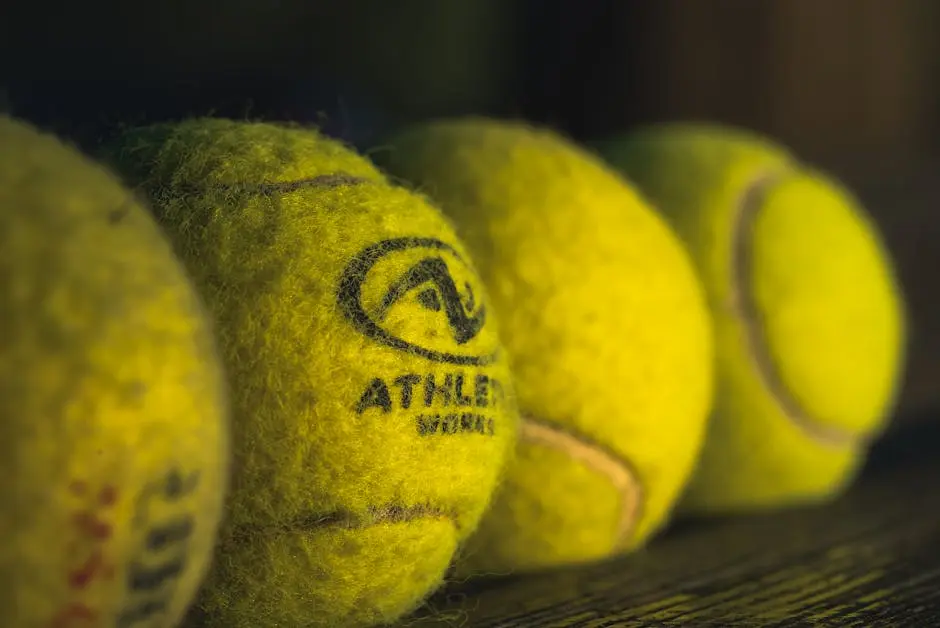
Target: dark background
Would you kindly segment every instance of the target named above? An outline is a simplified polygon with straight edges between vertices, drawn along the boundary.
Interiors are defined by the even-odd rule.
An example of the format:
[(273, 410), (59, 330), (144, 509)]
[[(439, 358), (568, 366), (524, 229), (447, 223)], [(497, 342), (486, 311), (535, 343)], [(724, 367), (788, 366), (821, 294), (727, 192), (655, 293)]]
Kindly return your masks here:
[(940, 20), (940, 3), (933, 0), (498, 0), (196, 0), (141, 3), (98, 0), (45, 3), (10, 0), (0, 12), (0, 107), (89, 147), (120, 125), (203, 114), (312, 122), (366, 150), (387, 127), (432, 116), (479, 114), (527, 119), (552, 126), (579, 139), (591, 139), (661, 120), (696, 119), (739, 125), (767, 133), (853, 185), (879, 223), (896, 258), (910, 304), (912, 333), (908, 378), (901, 400), (902, 415), (913, 419), (940, 405), (940, 302), (933, 277), (940, 267)]

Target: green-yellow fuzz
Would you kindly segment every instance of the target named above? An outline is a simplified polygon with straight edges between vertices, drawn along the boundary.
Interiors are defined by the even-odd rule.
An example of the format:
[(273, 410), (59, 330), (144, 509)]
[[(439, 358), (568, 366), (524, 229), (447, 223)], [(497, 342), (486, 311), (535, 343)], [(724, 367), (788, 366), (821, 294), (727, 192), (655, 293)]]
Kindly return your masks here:
[(389, 140), (389, 149), (376, 156), (389, 171), (419, 187), (440, 204), (474, 255), (497, 312), (515, 376), (523, 420), (520, 443), (497, 499), (459, 564), (463, 573), (527, 570), (596, 559), (638, 546), (663, 524), (691, 472), (701, 444), (711, 396), (712, 347), (704, 297), (687, 254), (666, 223), (620, 177), (597, 158), (550, 131), (521, 124), (480, 119), (459, 119), (433, 122), (404, 130)]
[(0, 475), (5, 505), (0, 510), (0, 584), (4, 589), (3, 625), (8, 628), (67, 626), (178, 625), (207, 570), (221, 514), (228, 473), (228, 414), (224, 379), (207, 317), (180, 264), (150, 216), (112, 174), (53, 137), (17, 121), (0, 116)]
[(199, 604), (201, 625), (229, 628), (365, 626), (393, 620), (416, 606), (442, 579), (459, 544), (472, 532), (487, 505), (516, 434), (517, 420), (511, 386), (493, 315), (470, 259), (447, 222), (423, 197), (389, 184), (369, 161), (313, 130), (269, 124), (202, 119), (129, 131), (111, 151), (111, 159), (153, 202), (156, 214), (202, 292), (215, 319), (233, 393), (233, 488), (214, 569)]
[(684, 507), (696, 511), (730, 511), (822, 499), (839, 491), (850, 481), (864, 456), (866, 443), (877, 435), (888, 418), (902, 368), (905, 333), (903, 305), (889, 256), (876, 229), (851, 193), (827, 175), (807, 169), (783, 148), (743, 131), (688, 124), (660, 126), (604, 143), (600, 150), (658, 206), (688, 246), (706, 286), (715, 326), (717, 385), (714, 415), (697, 474), (688, 491)]

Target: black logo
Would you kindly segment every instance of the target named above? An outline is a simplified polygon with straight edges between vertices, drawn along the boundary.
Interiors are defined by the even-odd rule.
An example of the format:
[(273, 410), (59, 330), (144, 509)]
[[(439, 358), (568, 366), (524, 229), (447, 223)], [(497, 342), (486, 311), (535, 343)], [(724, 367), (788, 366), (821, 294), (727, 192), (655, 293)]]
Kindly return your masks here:
[(439, 362), (467, 365), (481, 365), (491, 363), (496, 356), (495, 340), (488, 334), (480, 335), (487, 318), (486, 308), (480, 299), (479, 281), (473, 269), (452, 246), (432, 238), (407, 237), (382, 241), (363, 250), (350, 262), (341, 276), (338, 293), (338, 304), (350, 322), (363, 334), (388, 346)]

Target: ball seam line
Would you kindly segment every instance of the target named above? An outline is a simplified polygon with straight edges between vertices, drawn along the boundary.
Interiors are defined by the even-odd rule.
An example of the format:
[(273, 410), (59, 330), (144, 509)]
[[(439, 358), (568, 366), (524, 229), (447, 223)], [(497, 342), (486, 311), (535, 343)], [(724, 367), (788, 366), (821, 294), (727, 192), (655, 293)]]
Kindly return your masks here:
[(323, 174), (307, 178), (290, 181), (284, 181), (249, 183), (228, 183), (201, 185), (178, 184), (166, 186), (165, 190), (172, 190), (176, 194), (182, 193), (201, 194), (212, 192), (247, 193), (261, 194), (267, 196), (278, 194), (285, 194), (309, 188), (335, 189), (370, 184), (388, 184), (382, 180), (375, 180), (342, 172)]
[(287, 193), (310, 187), (335, 189), (340, 187), (361, 185), (375, 182), (362, 177), (340, 172), (336, 173), (319, 175), (311, 178), (285, 182), (262, 183), (257, 185), (256, 190), (264, 194)]
[(738, 201), (732, 229), (731, 264), (731, 310), (744, 329), (746, 350), (762, 384), (781, 409), (787, 420), (809, 438), (820, 445), (836, 448), (852, 447), (865, 440), (865, 436), (845, 428), (825, 425), (815, 421), (786, 387), (774, 364), (769, 347), (763, 340), (764, 331), (760, 324), (761, 317), (757, 305), (746, 287), (751, 283), (753, 270), (751, 242), (751, 231), (771, 189), (785, 179), (796, 175), (793, 169), (787, 169), (765, 172), (757, 177), (745, 187)]
[(635, 525), (641, 517), (644, 490), (635, 469), (628, 461), (606, 447), (581, 435), (577, 435), (561, 426), (524, 415), (520, 425), (520, 438), (528, 442), (548, 447), (559, 451), (606, 477), (616, 489), (621, 499), (621, 507), (618, 519), (614, 547), (623, 548), (629, 541)]
[(236, 527), (233, 531), (233, 537), (250, 536), (249, 530), (261, 531), (271, 536), (282, 534), (314, 532), (331, 528), (349, 530), (366, 528), (382, 524), (393, 524), (406, 523), (422, 519), (439, 519), (449, 521), (459, 533), (461, 529), (457, 516), (452, 512), (442, 509), (420, 504), (408, 506), (393, 504), (380, 506), (372, 506), (367, 509), (366, 514), (360, 514), (349, 511), (339, 510), (296, 518), (290, 523), (257, 527), (244, 525)]

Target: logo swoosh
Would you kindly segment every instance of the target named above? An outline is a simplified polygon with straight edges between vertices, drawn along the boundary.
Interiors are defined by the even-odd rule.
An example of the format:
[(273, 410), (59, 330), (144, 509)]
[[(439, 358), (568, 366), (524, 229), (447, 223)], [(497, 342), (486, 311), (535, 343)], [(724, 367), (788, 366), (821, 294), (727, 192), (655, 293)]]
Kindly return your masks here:
[(383, 320), (391, 307), (411, 291), (427, 283), (432, 283), (437, 289), (437, 293), (426, 291), (421, 294), (420, 300), (425, 307), (439, 311), (442, 302), (453, 337), (458, 344), (463, 344), (473, 339), (485, 325), (486, 313), (485, 307), (480, 306), (476, 313), (472, 311), (475, 301), (471, 288), (467, 286), (469, 303), (465, 304), (444, 260), (438, 257), (428, 257), (415, 264), (389, 287), (376, 314), (379, 320)]

